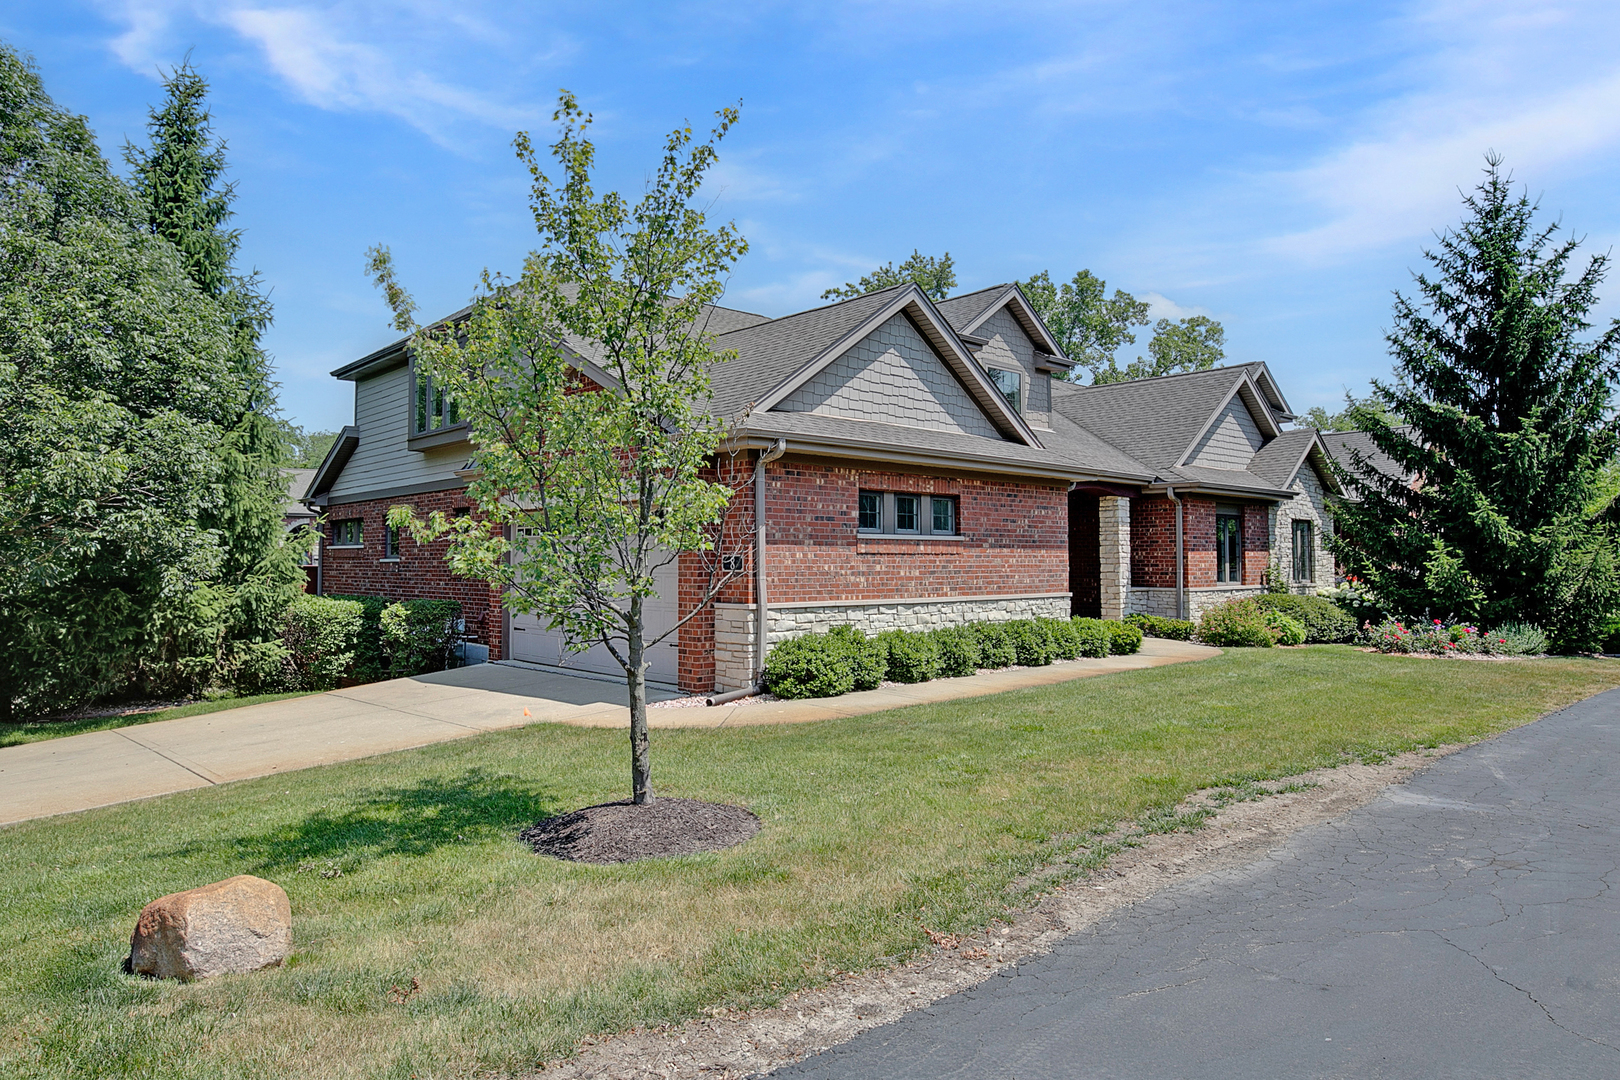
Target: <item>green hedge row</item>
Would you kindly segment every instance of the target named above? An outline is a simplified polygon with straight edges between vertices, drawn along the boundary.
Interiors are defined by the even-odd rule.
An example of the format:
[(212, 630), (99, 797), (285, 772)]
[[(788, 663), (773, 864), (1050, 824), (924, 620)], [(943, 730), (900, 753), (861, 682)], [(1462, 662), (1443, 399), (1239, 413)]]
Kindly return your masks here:
[(1125, 622), (1137, 628), (1146, 635), (1165, 639), (1185, 641), (1191, 640), (1195, 627), (1192, 621), (1145, 614), (1134, 613), (1125, 616)]
[(302, 596), (295, 599), (284, 614), (280, 639), (239, 648), (227, 672), (232, 691), (241, 694), (334, 689), (345, 679), (360, 683), (416, 675), (453, 666), (461, 609), (456, 601), (413, 600), (396, 603), (376, 596)]
[(856, 690), (876, 689), (883, 681), (913, 683), (974, 674), (978, 670), (1013, 666), (1044, 666), (1056, 660), (1135, 653), (1144, 638), (1139, 628), (1122, 622), (1080, 618), (1069, 620), (1040, 618), (1002, 622), (976, 622), (960, 627), (924, 632), (890, 630), (869, 638), (852, 626), (838, 626), (826, 633), (812, 633), (780, 643), (768, 653), (764, 681), (769, 692), (784, 698), (830, 697)]

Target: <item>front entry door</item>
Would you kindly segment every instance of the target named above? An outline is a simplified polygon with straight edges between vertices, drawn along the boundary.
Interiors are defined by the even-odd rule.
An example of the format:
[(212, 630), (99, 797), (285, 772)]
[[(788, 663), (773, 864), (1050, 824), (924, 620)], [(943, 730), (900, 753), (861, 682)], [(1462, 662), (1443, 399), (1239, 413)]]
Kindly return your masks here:
[(1100, 544), (1100, 496), (1072, 490), (1069, 494), (1069, 540), (1071, 615), (1079, 617), (1099, 618), (1101, 613)]

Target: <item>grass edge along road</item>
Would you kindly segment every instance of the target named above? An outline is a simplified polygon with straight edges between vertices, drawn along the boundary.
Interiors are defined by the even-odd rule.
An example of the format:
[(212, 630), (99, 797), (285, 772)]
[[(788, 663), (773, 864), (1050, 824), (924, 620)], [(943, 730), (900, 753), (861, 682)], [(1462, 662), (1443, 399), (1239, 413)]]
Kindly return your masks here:
[[(1197, 789), (1270, 780), (1341, 762), (1488, 736), (1620, 683), (1620, 662), (1563, 659), (1485, 663), (1378, 656), (1345, 647), (1231, 651), (1210, 660), (816, 724), (656, 733), (653, 758), (658, 791), (751, 806), (765, 824), (759, 838), (731, 851), (622, 866), (581, 866), (533, 857), (513, 837), (539, 816), (623, 796), (623, 733), (545, 725), (8, 827), (0, 844), (0, 933), (13, 944), (0, 975), (0, 1074), (11, 1076), (244, 1077), (451, 1077), (522, 1071), (597, 1034), (684, 1020), (713, 1009), (759, 1007), (845, 972), (889, 964), (927, 947), (926, 931), (974, 931), (1089, 862), (1082, 847), (1118, 822), (1165, 810)], [(296, 954), (287, 968), (186, 986), (144, 981), (118, 973), (136, 912), (150, 898), (241, 872), (280, 882), (293, 899)]]

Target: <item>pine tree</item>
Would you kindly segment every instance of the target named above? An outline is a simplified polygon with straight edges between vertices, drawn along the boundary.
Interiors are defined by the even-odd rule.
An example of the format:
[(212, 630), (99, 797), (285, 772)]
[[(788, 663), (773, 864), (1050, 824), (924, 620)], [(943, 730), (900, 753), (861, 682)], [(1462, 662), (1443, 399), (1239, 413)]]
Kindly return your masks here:
[(1554, 240), (1560, 226), (1536, 224), (1536, 207), (1523, 194), (1515, 197), (1495, 155), (1489, 157), (1485, 179), (1465, 201), (1467, 219), (1425, 255), (1433, 269), (1415, 276), (1417, 297), (1397, 295), (1389, 344), (1396, 363), (1392, 382), (1374, 381), (1374, 393), (1405, 426), (1375, 409), (1357, 408), (1357, 425), (1414, 480), (1388, 475), (1358, 460), (1343, 472), (1353, 498), (1338, 507), (1336, 549), (1348, 572), (1365, 579), (1382, 602), (1397, 613), (1479, 621), (1491, 626), (1518, 620), (1543, 626), (1562, 650), (1592, 648), (1620, 598), (1608, 476), (1620, 444), (1620, 426), (1610, 407), (1620, 368), (1620, 322), (1586, 339), (1608, 258), (1594, 255), (1582, 269), (1572, 266), (1578, 240)]
[(236, 185), (226, 181), (226, 145), (215, 138), (206, 102), (209, 84), (186, 62), (164, 81), (165, 102), (149, 112), (149, 149), (125, 145), (134, 191), (147, 210), (150, 230), (176, 247), (193, 282), (222, 308), (234, 328), (233, 366), (247, 389), (247, 401), (221, 450), (223, 498), (219, 507), (203, 524), (223, 534), (226, 554), (219, 584), (232, 591), (232, 636), (258, 641), (274, 633), (280, 615), (301, 581), (297, 549), (286, 542), (281, 518), (286, 497), (283, 426), (276, 421), (275, 383), (260, 339), (273, 314), (256, 274), (241, 275), (234, 267), (242, 233), (228, 226)]

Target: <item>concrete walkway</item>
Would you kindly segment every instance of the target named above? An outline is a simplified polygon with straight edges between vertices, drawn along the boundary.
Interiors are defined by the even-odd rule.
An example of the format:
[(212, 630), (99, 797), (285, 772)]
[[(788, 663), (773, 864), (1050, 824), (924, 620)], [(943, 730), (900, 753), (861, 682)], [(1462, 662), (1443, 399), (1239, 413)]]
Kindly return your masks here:
[[(621, 684), (499, 662), (201, 715), (0, 748), (0, 825), (218, 784), (371, 756), (539, 722), (628, 728), (626, 688)], [(655, 728), (708, 728), (808, 722), (1056, 683), (1082, 677), (1202, 659), (1220, 650), (1149, 637), (1139, 655), (1070, 662), (812, 700), (707, 708), (651, 709), (648, 723)], [(670, 699), (673, 693), (649, 689), (650, 700)]]

